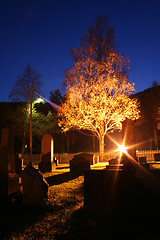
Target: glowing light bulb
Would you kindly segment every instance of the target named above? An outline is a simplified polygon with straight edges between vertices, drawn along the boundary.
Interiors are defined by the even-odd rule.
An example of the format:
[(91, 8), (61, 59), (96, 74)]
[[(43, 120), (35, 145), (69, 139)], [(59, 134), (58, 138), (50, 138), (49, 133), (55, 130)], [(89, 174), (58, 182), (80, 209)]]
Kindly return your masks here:
[(121, 145), (119, 145), (119, 149), (117, 150), (119, 150), (121, 155), (123, 154), (121, 153), (127, 153), (127, 151), (123, 144)]

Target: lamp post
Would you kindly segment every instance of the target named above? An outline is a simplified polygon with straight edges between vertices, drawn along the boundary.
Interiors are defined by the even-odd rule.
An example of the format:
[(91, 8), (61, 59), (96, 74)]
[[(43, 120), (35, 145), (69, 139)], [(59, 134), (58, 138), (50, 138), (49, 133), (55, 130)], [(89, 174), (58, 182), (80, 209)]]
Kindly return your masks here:
[(30, 104), (30, 163), (32, 163), (32, 102), (33, 88), (33, 83), (31, 80), (31, 89)]

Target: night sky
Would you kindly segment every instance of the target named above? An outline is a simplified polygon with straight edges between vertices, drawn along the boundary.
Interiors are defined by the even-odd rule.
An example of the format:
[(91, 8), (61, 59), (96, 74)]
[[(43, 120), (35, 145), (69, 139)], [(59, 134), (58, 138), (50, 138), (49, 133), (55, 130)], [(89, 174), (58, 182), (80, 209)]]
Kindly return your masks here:
[(86, 33), (89, 27), (94, 25), (97, 16), (108, 14), (111, 26), (115, 28), (116, 42), (119, 47), (119, 52), (130, 59), (130, 75), (129, 80), (135, 83), (136, 92), (149, 88), (154, 80), (160, 83), (160, 0), (154, 0), (83, 0), (79, 1), (65, 0), (34, 0), (30, 1), (24, 0), (1, 0), (0, 3), (0, 92), (0, 102), (9, 101), (8, 97), (12, 87), (18, 76), (22, 74), (29, 62), (33, 69), (42, 74), (42, 80), (44, 84), (42, 93), (44, 97), (49, 98), (50, 91), (56, 89), (60, 89), (64, 78), (64, 71), (68, 68), (72, 66), (72, 59), (70, 56), (70, 50), (75, 47), (79, 47), (80, 40)]

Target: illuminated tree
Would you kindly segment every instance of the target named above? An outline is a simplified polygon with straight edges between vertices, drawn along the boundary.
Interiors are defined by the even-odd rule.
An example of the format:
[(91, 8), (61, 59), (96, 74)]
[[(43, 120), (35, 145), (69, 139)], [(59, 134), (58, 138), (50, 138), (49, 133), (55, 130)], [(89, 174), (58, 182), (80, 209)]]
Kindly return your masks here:
[(101, 158), (104, 156), (104, 136), (113, 130), (122, 128), (122, 122), (127, 118), (135, 120), (139, 118), (139, 113), (137, 100), (129, 97), (129, 96), (134, 90), (134, 84), (130, 83), (127, 78), (128, 62), (125, 58), (114, 49), (114, 44), (112, 44), (113, 36), (111, 29), (106, 30), (106, 18), (100, 18), (96, 22), (96, 27), (90, 29), (86, 38), (82, 42), (80, 49), (73, 49), (74, 66), (67, 71), (65, 82), (67, 90), (66, 100), (62, 105), (62, 110), (60, 114), (59, 124), (64, 132), (68, 131), (69, 129), (84, 130), (88, 130), (92, 132), (92, 134), (98, 138)]
[[(53, 135), (57, 130), (57, 120), (52, 112), (48, 110), (43, 112), (43, 109), (47, 108), (48, 104), (43, 102), (39, 103), (35, 100), (32, 105), (32, 134), (33, 148), (35, 148), (35, 146), (38, 150), (40, 146), (40, 141), (43, 135), (46, 133)], [(23, 124), (25, 117), (26, 119), (26, 126), (25, 145), (29, 146), (30, 138), (30, 104), (28, 103), (27, 111), (27, 115), (26, 117), (24, 106), (23, 109), (18, 110), (20, 109), (18, 108), (15, 113), (15, 111), (14, 110), (15, 118), (13, 114), (12, 115), (12, 121), (13, 121), (12, 125), (14, 128), (15, 132), (15, 136), (19, 138), (20, 140), (22, 137), (24, 128)], [(25, 148), (24, 151), (26, 150)]]

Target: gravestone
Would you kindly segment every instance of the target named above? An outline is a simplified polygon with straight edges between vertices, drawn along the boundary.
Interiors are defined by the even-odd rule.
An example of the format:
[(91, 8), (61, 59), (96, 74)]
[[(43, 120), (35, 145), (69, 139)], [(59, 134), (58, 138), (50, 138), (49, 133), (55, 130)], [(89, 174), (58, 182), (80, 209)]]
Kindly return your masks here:
[(69, 161), (70, 167), (70, 172), (75, 173), (84, 173), (84, 171), (90, 169), (90, 165), (92, 165), (93, 164), (94, 156), (93, 154), (83, 153), (79, 154), (78, 154), (74, 156), (72, 160)]
[(160, 170), (158, 171), (144, 170), (140, 164), (136, 164), (131, 166), (131, 168), (116, 168), (118, 169), (111, 168), (107, 170), (89, 170), (85, 171), (84, 176), (84, 206), (87, 211), (92, 212), (96, 212), (116, 214), (160, 214), (160, 208), (159, 204), (160, 198)]
[(7, 128), (3, 128), (2, 131), (1, 136), (1, 140), (0, 159), (0, 200), (5, 201), (8, 197), (8, 195), (17, 192), (19, 192), (19, 177), (15, 172), (15, 165), (14, 146), (14, 137), (13, 132), (11, 129)]
[(8, 143), (9, 141), (8, 148), (8, 172), (11, 173), (15, 173), (15, 159), (14, 144), (14, 133), (12, 129), (9, 129), (9, 136)]
[(109, 160), (109, 165), (116, 165), (120, 163), (120, 161), (119, 157), (114, 158)]
[(90, 164), (93, 165), (94, 163), (94, 154), (86, 153), (82, 153), (74, 155), (73, 159), (76, 160), (83, 160), (86, 159), (84, 160), (89, 160)]
[(94, 155), (93, 158), (93, 164), (95, 164), (99, 163), (99, 156), (98, 155)]
[(154, 161), (160, 161), (160, 153), (155, 153), (154, 156)]
[(121, 169), (122, 169), (123, 164), (121, 164), (120, 159), (121, 158), (117, 157), (109, 160), (109, 165), (106, 165), (106, 168), (104, 169), (109, 170), (117, 170), (117, 171)]
[(8, 128), (4, 128), (2, 129), (1, 138), (1, 142), (0, 157), (0, 172), (3, 173), (7, 173), (8, 175), (8, 150), (9, 140), (8, 142), (9, 134), (9, 130)]
[[(12, 129), (8, 128), (4, 128), (2, 129), (1, 140), (1, 149), (0, 153), (1, 155), (0, 167), (1, 171), (3, 169), (9, 173), (13, 174), (14, 173), (19, 173), (22, 169), (22, 158), (19, 156), (22, 154), (15, 154), (14, 147), (14, 133)], [(3, 159), (7, 158), (6, 159), (6, 160)]]
[(22, 165), (23, 159), (22, 158), (22, 154), (18, 153), (15, 155), (15, 173), (19, 174), (19, 176), (22, 170)]
[(39, 171), (33, 167), (31, 163), (29, 163), (21, 174), (22, 183), (23, 191), (23, 203), (27, 205), (35, 205), (43, 203), (43, 201), (48, 199), (48, 189), (49, 185), (48, 184)]
[(127, 152), (130, 156), (132, 159), (136, 159), (136, 155), (135, 138), (135, 132), (134, 121), (129, 119), (126, 119), (122, 124), (122, 141), (124, 144), (124, 146), (128, 148), (127, 151)]
[(53, 151), (54, 151), (53, 140), (52, 136), (48, 134), (46, 134), (42, 137), (41, 144), (41, 160), (38, 166), (40, 171), (43, 172), (49, 172), (55, 169), (56, 168), (56, 164), (54, 163), (53, 154), (54, 154)]
[(147, 163), (146, 156), (142, 157), (139, 157), (139, 163), (142, 164), (146, 164)]

